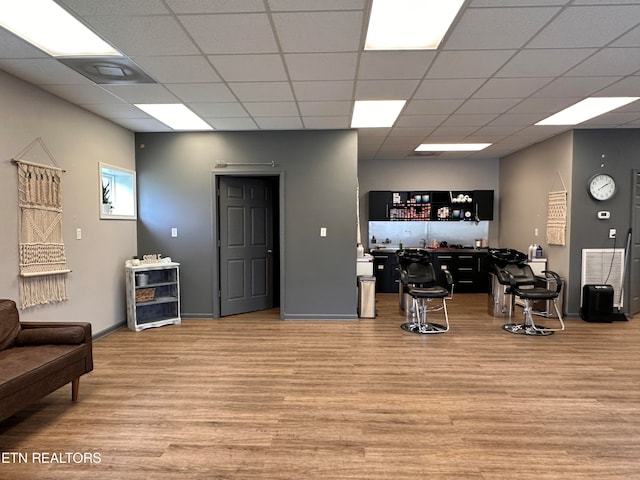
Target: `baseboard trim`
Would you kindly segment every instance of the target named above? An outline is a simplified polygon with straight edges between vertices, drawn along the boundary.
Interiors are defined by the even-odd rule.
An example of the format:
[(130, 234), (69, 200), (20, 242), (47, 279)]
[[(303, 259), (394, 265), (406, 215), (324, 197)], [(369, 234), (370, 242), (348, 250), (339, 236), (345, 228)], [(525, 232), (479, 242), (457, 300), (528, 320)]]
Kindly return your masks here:
[(335, 321), (356, 321), (360, 318), (355, 314), (292, 314), (283, 312), (280, 317), (284, 320), (312, 320)]

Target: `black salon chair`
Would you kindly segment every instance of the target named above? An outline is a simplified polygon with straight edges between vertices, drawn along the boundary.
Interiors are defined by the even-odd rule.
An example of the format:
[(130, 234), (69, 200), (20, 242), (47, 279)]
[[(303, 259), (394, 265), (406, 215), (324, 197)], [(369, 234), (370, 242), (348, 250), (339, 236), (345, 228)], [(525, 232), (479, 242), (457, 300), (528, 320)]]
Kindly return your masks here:
[[(446, 300), (450, 294), (450, 290), (437, 284), (436, 272), (433, 266), (431, 253), (425, 249), (414, 248), (416, 249), (402, 249), (397, 252), (401, 280), (404, 290), (412, 297), (411, 321), (401, 324), (402, 329), (411, 333), (428, 334), (443, 333), (449, 331), (449, 324)], [(443, 310), (446, 325), (428, 322), (427, 312)], [(452, 285), (452, 277), (448, 271), (443, 270), (448, 287)], [(428, 303), (435, 299), (441, 299), (441, 304), (435, 307), (429, 307)]]
[[(516, 298), (520, 298), (524, 303), (524, 323), (510, 323), (503, 325), (503, 329), (511, 333), (535, 336), (546, 336), (565, 329), (564, 323), (556, 302), (560, 294), (563, 282), (556, 272), (550, 271), (542, 271), (546, 278), (553, 278), (555, 285), (554, 289), (538, 286), (538, 279), (529, 265), (525, 263), (526, 255), (515, 250), (509, 249), (489, 249), (488, 254), (492, 262), (492, 269), (501, 284), (509, 286), (508, 291), (512, 296), (512, 313)], [(547, 328), (534, 322), (532, 311), (532, 302), (551, 300), (558, 316), (559, 328)]]

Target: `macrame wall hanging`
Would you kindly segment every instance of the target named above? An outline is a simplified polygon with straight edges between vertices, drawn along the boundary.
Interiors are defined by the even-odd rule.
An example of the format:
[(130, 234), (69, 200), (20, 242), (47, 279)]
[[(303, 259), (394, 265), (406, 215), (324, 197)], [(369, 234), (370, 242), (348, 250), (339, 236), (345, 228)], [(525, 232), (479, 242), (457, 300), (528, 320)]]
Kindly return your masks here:
[(566, 245), (566, 229), (567, 207), (567, 191), (558, 191), (548, 193), (548, 213), (546, 233), (547, 241), (549, 245)]
[[(14, 159), (18, 169), (19, 231), (19, 292), (21, 308), (67, 300), (66, 278), (70, 270), (67, 266), (62, 231), (62, 175), (65, 171), (57, 166), (55, 160), (39, 137)], [(20, 157), (30, 150), (38, 142), (55, 166), (44, 165), (21, 160)]]

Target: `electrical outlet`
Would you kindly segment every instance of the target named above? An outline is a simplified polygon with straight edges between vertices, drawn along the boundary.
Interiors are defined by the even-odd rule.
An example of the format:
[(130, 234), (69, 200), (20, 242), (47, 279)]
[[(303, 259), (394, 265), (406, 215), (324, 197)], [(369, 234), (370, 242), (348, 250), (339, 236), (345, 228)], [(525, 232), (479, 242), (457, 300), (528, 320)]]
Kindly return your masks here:
[(171, 228), (171, 237), (178, 237), (178, 229), (176, 228)]
[(325, 227), (321, 227), (320, 230), (320, 236), (322, 237), (326, 237), (327, 235), (327, 228)]
[(609, 238), (612, 239), (616, 238), (616, 229), (612, 229), (614, 228), (610, 229), (609, 230)]
[(82, 238), (82, 232), (81, 228), (77, 228), (76, 231), (76, 238), (77, 240), (81, 240)]

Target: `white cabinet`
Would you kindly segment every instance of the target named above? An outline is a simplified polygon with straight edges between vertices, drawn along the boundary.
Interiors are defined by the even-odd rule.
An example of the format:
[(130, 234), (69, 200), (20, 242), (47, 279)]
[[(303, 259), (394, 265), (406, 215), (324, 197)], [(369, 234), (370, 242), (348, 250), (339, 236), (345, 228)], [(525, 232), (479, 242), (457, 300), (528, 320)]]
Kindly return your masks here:
[(165, 263), (142, 264), (137, 266), (125, 266), (126, 280), (127, 324), (131, 330), (138, 331), (149, 328), (181, 323), (180, 312), (179, 263)]

